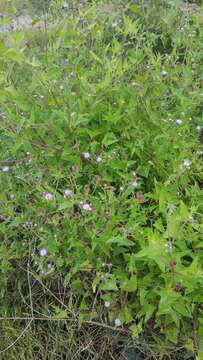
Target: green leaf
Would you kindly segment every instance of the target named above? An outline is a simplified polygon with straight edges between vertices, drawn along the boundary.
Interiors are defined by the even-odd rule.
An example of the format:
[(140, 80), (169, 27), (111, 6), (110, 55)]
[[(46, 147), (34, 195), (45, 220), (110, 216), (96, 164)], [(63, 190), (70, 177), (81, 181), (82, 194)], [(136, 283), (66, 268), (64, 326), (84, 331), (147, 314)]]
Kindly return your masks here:
[(92, 51), (90, 51), (90, 53), (94, 59), (95, 61), (96, 59), (96, 63), (97, 62), (102, 65), (103, 65), (103, 63), (99, 57)]
[(116, 142), (118, 141), (114, 134), (112, 133), (107, 133), (104, 138), (102, 142), (103, 145), (107, 146), (111, 145)]
[(182, 221), (185, 221), (189, 219), (189, 214), (187, 206), (185, 205), (183, 201), (181, 201), (180, 206), (180, 217)]
[(121, 283), (121, 288), (123, 291), (130, 292), (135, 292), (137, 288), (137, 279), (136, 275), (132, 275), (130, 279), (126, 279), (123, 283), (122, 285)]
[(146, 165), (144, 166), (140, 166), (138, 167), (136, 173), (137, 171), (137, 174), (146, 178), (148, 178), (150, 169), (150, 165)]
[(67, 209), (72, 208), (73, 204), (69, 201), (67, 200), (65, 200), (61, 202), (58, 208), (58, 211), (61, 211)]
[(105, 283), (100, 285), (100, 289), (106, 291), (117, 291), (118, 289), (116, 282), (116, 280), (114, 279), (109, 279), (105, 281)]
[(107, 239), (107, 244), (117, 244), (119, 246), (131, 246), (135, 245), (134, 242), (124, 237), (120, 236), (115, 236), (117, 237), (113, 237), (108, 240)]

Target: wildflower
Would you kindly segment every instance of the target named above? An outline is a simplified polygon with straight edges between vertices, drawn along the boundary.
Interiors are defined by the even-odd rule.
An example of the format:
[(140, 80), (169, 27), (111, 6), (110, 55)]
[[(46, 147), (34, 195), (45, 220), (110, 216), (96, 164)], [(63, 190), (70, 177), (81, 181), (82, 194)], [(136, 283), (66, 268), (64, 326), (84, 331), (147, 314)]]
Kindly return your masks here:
[(109, 301), (105, 301), (104, 306), (105, 308), (109, 308), (110, 306), (110, 302)]
[(100, 163), (102, 160), (101, 156), (97, 156), (96, 161), (98, 163)]
[(113, 22), (112, 25), (113, 29), (114, 28), (119, 24), (117, 22)]
[(136, 82), (132, 82), (132, 86), (136, 88), (140, 88), (140, 84)]
[(67, 188), (64, 192), (64, 197), (68, 197), (68, 198), (72, 197), (72, 193), (73, 195), (72, 190), (68, 189)]
[(50, 263), (49, 262), (47, 266), (48, 268), (48, 269), (52, 270), (53, 269), (53, 265)]
[(90, 204), (86, 203), (82, 205), (83, 210), (88, 211), (86, 212), (91, 212), (92, 210), (92, 206), (91, 208)]
[(53, 199), (53, 195), (51, 193), (47, 192), (45, 194), (45, 198), (47, 201), (51, 201)]
[(191, 164), (189, 160), (185, 159), (183, 162), (182, 167), (190, 169)]
[(181, 119), (177, 119), (176, 121), (176, 125), (181, 125), (182, 124), (182, 120)]
[(165, 245), (165, 249), (169, 251), (171, 254), (172, 252), (172, 246), (173, 248), (172, 242), (167, 243)]
[(11, 194), (10, 197), (10, 199), (14, 201), (16, 198), (17, 197), (13, 194)]
[(119, 318), (116, 318), (114, 322), (115, 326), (117, 327), (121, 326), (121, 322)]
[(124, 189), (123, 185), (122, 187), (121, 185), (119, 189), (121, 190), (119, 191), (121, 191), (125, 190)]
[(142, 191), (140, 191), (136, 193), (136, 198), (138, 203), (140, 204), (144, 202), (144, 197)]
[(170, 215), (171, 214), (174, 212), (174, 211), (176, 207), (174, 204), (169, 204), (167, 208), (167, 209)]
[(6, 165), (2, 167), (2, 171), (4, 172), (8, 172), (10, 170), (9, 166)]
[(47, 255), (47, 250), (45, 248), (41, 248), (39, 251), (39, 255), (43, 257)]
[(130, 185), (132, 186), (130, 187), (136, 188), (138, 184), (137, 181), (137, 177), (135, 174), (132, 179)]
[(76, 113), (75, 112), (71, 112), (70, 115), (72, 118)]
[(44, 95), (40, 95), (40, 99), (43, 100), (45, 99), (45, 96)]
[(197, 128), (198, 133), (199, 132), (202, 130), (202, 126), (201, 125), (197, 125), (196, 130)]
[(84, 152), (83, 154), (83, 158), (86, 160), (90, 159), (90, 153), (88, 152)]
[(95, 175), (94, 178), (95, 183), (97, 183), (98, 184), (101, 180), (101, 176), (99, 175)]
[(71, 72), (70, 75), (70, 79), (73, 80), (74, 80), (75, 76), (74, 72)]
[(62, 6), (63, 9), (67, 9), (68, 7), (68, 6), (67, 2), (64, 2)]
[(161, 76), (167, 76), (168, 75), (167, 71), (163, 70), (162, 70), (161, 74), (163, 75)]

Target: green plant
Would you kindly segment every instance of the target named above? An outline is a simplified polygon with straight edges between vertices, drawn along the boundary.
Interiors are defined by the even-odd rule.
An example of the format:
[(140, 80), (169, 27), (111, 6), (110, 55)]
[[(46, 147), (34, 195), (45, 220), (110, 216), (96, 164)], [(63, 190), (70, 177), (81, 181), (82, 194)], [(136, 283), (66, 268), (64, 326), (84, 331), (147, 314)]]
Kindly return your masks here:
[[(202, 263), (203, 258), (202, 243), (202, 147), (201, 143), (202, 119), (202, 26), (201, 7), (192, 10), (186, 14), (171, 2), (149, 4), (144, 2), (109, 4), (100, 1), (95, 3), (82, 2), (82, 6), (69, 2), (66, 14), (63, 2), (52, 2), (48, 22), (42, 30), (35, 30), (31, 33), (20, 31), (11, 33), (5, 44), (3, 36), (0, 43), (1, 121), (1, 221), (0, 228), (2, 240), (0, 245), (2, 318), (19, 317), (34, 321), (59, 319), (82, 326), (100, 326), (119, 331), (126, 328), (128, 339), (131, 334), (135, 342), (147, 338), (154, 343), (153, 352), (160, 358), (170, 358), (184, 348), (188, 357), (200, 354), (203, 318)], [(29, 348), (33, 357), (34, 337)]]

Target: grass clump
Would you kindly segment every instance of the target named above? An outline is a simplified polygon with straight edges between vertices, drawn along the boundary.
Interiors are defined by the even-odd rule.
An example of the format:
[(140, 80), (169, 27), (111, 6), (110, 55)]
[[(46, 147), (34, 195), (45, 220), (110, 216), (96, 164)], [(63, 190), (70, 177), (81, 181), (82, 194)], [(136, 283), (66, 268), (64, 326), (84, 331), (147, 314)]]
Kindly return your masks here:
[(172, 1), (142, 2), (82, 2), (78, 4), (53, 1), (49, 6), (49, 13), (42, 29), (17, 31), (1, 36), (0, 48), (1, 152), (1, 215), (0, 220), (1, 242), (0, 248), (1, 324), (3, 335), (0, 342), (3, 359), (13, 359), (20, 353), (22, 359), (101, 359), (118, 358), (201, 359), (203, 347), (202, 230), (202, 125), (202, 6), (192, 6), (186, 11)]

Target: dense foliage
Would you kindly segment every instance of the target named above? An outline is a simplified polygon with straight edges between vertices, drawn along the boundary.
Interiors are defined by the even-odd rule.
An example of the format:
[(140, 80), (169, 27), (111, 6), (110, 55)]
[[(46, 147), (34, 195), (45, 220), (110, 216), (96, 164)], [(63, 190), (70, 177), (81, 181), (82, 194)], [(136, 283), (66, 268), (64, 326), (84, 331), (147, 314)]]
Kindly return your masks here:
[(170, 347), (184, 349), (181, 359), (198, 355), (200, 360), (203, 349), (203, 244), (202, 235), (203, 185), (202, 150), (203, 102), (202, 77), (203, 45), (202, 7), (183, 8), (173, 1), (158, 2), (122, 2), (73, 4), (54, 1), (50, 4), (48, 20), (32, 31), (17, 31), (1, 36), (0, 48), (1, 154), (1, 184), (0, 251), (1, 317), (29, 317), (70, 318), (81, 324), (89, 321), (110, 325), (119, 330), (129, 329), (135, 340), (146, 336), (154, 340), (156, 356), (167, 356)]

